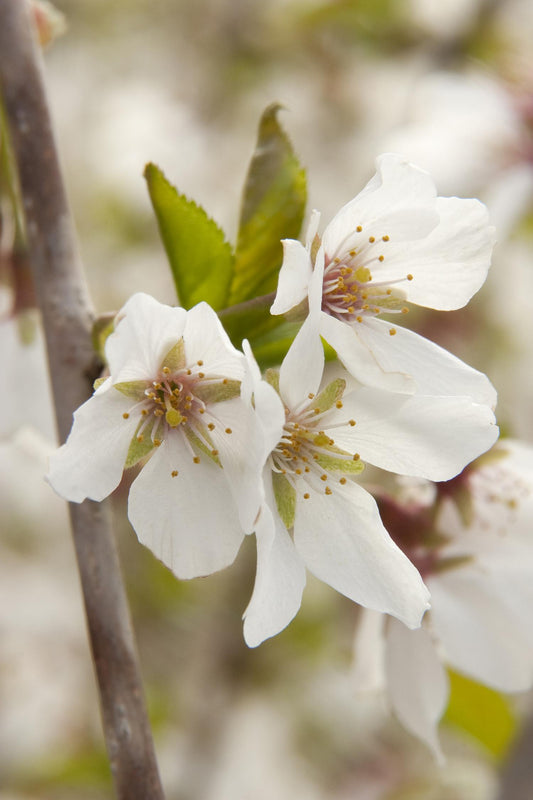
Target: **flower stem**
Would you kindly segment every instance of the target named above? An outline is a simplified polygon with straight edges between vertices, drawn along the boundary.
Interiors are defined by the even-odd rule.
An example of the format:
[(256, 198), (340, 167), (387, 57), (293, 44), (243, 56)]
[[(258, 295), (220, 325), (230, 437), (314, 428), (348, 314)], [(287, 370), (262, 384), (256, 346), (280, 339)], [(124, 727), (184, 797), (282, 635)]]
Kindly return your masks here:
[[(73, 411), (90, 396), (92, 381), (100, 369), (91, 344), (92, 312), (77, 250), (75, 236), (61, 176), (41, 74), (40, 57), (32, 32), (28, 8), (24, 0), (0, 0), (0, 87), (14, 156), (17, 166), (26, 225), (28, 251), (45, 330), (59, 434), (63, 442), (71, 426)], [(99, 691), (105, 736), (118, 800), (162, 800), (163, 796), (145, 704), (135, 643), (107, 505), (87, 501), (70, 507), (73, 534)]]

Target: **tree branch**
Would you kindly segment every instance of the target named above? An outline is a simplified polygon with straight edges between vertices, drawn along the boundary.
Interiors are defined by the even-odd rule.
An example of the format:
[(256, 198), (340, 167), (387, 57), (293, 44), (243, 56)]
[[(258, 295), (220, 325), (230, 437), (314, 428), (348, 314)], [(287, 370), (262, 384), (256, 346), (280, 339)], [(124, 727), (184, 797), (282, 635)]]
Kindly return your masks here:
[[(19, 176), (21, 194), (25, 215), (28, 250), (45, 331), (59, 434), (63, 442), (71, 426), (73, 411), (90, 396), (93, 380), (99, 369), (91, 344), (92, 311), (85, 284), (55, 147), (41, 73), (40, 56), (33, 37), (28, 8), (24, 0), (0, 0), (0, 88)], [(107, 506), (87, 501), (70, 507), (74, 541), (80, 574), (92, 651), (99, 688), (104, 729), (117, 795), (120, 800), (158, 800), (163, 798), (145, 704), (131, 623)]]
[(533, 715), (524, 721), (524, 726), (513, 745), (501, 771), (501, 781), (497, 800), (530, 800), (533, 781)]

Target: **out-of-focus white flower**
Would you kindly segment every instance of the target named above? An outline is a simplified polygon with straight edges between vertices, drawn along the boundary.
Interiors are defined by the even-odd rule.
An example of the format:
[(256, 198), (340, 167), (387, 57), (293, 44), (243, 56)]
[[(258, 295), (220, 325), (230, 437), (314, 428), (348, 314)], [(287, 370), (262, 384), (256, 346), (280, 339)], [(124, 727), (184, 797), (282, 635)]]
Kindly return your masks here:
[(267, 375), (280, 396), (260, 378), (259, 371), (250, 356), (255, 407), (265, 426), (265, 500), (256, 527), (258, 555), (257, 576), (253, 596), (245, 615), (244, 637), (251, 647), (282, 630), (298, 611), (305, 582), (305, 567), (341, 593), (363, 605), (393, 614), (411, 627), (417, 626), (427, 605), (427, 593), (417, 571), (391, 540), (381, 521), (374, 498), (355, 482), (365, 461), (399, 474), (450, 477), (472, 458), (489, 447), (497, 435), (490, 410), (465, 398), (423, 397), (387, 392), (358, 385), (345, 371), (331, 370), (323, 377), (322, 363), (316, 352), (321, 346), (319, 338), (302, 361), (298, 349), (290, 349), (278, 373)]
[(2, 371), (5, 388), (2, 397), (0, 412), (0, 438), (5, 438), (14, 434), (19, 428), (30, 426), (47, 438), (52, 442), (55, 438), (55, 426), (43, 334), (38, 313), (35, 309), (27, 309), (15, 314), (13, 310), (13, 296), (11, 290), (5, 287), (0, 287), (0, 349), (2, 360)]
[(325, 230), (321, 242), (317, 235), (318, 213), (311, 220), (306, 247), (294, 240), (285, 240), (283, 263), (272, 314), (287, 313), (308, 298), (309, 314), (294, 343), (300, 360), (311, 350), (323, 359), (314, 344), (322, 336), (334, 349), (348, 371), (362, 383), (396, 391), (426, 395), (462, 395), (493, 407), (496, 399), (495, 391), (486, 376), (468, 366), (438, 346), (413, 332), (381, 319), (383, 314), (401, 315), (408, 311), (406, 302), (441, 310), (457, 309), (465, 305), (484, 282), (489, 267), (493, 239), (486, 208), (476, 200), (437, 198), (434, 184), (428, 174), (398, 156), (387, 154), (377, 160), (377, 173), (357, 197), (341, 209)]
[(436, 488), (442, 502), (434, 519), (432, 506), (408, 505), (385, 499), (380, 505), (381, 513), (391, 535), (419, 568), (431, 593), (431, 611), (425, 615), (421, 629), (412, 632), (395, 619), (365, 610), (355, 641), (355, 681), (359, 688), (385, 688), (396, 716), (409, 731), (427, 743), (438, 757), (442, 757), (436, 728), (447, 704), (449, 691), (446, 665), (496, 690), (514, 692), (529, 689), (533, 683), (533, 638), (530, 621), (530, 611), (533, 601), (533, 448), (507, 439), (501, 442), (475, 465), (453, 481)]
[(422, 79), (414, 93), (409, 123), (392, 132), (385, 140), (383, 145), (412, 159), (431, 172), (439, 191), (448, 194), (475, 194), (482, 197), (489, 207), (492, 221), (496, 224), (499, 239), (503, 238), (533, 198), (533, 141), (525, 107), (511, 86), (506, 86), (484, 74), (468, 74), (436, 73)]
[(98, 724), (94, 682), (87, 647), (83, 611), (73, 555), (69, 543), (68, 513), (64, 502), (51, 492), (42, 479), (49, 454), (55, 447), (32, 428), (19, 429), (11, 439), (0, 443), (0, 632), (2, 644), (0, 656), (0, 769), (5, 778), (15, 770), (26, 768), (29, 762), (42, 761), (75, 746), (82, 728)]
[(406, 3), (409, 14), (417, 28), (421, 28), (424, 32), (441, 39), (452, 40), (461, 36), (474, 22), (480, 6), (480, 0), (451, 0), (445, 5), (438, 3), (428, 3), (423, 0), (410, 0)]
[(531, 366), (533, 359), (533, 321), (530, 299), (533, 295), (533, 241), (532, 237), (514, 236), (497, 248), (485, 296), (485, 316), (493, 327), (488, 370), (498, 388), (499, 418), (509, 425), (515, 436), (533, 442), (533, 373)]
[(145, 294), (133, 295), (118, 315), (118, 325), (105, 344), (111, 376), (98, 386), (93, 396), (74, 413), (74, 425), (67, 441), (50, 460), (49, 482), (62, 497), (78, 503), (87, 497), (99, 501), (111, 493), (121, 481), (123, 469), (148, 459), (130, 488), (128, 514), (140, 540), (181, 578), (190, 578), (219, 570), (233, 561), (245, 532), (251, 529), (260, 505), (260, 463), (256, 455), (261, 442), (253, 410), (239, 398), (244, 368), (244, 356), (233, 348), (214, 311), (202, 302), (189, 311), (164, 305)]

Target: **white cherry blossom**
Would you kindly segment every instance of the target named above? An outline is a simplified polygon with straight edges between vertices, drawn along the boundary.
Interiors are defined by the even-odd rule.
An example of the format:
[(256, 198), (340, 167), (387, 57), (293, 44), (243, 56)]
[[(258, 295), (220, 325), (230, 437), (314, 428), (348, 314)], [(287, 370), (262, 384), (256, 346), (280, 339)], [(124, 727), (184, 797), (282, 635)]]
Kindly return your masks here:
[(484, 282), (490, 262), (493, 239), (486, 208), (479, 201), (437, 197), (435, 187), (429, 175), (397, 155), (387, 154), (377, 159), (377, 172), (360, 194), (340, 210), (325, 230), (321, 241), (317, 235), (318, 216), (316, 212), (311, 220), (306, 247), (294, 240), (284, 240), (284, 259), (280, 273), (277, 295), (271, 310), (273, 314), (284, 314), (308, 301), (308, 314), (297, 340), (298, 353), (303, 355), (320, 335), (332, 346), (348, 371), (362, 383), (401, 392), (429, 395), (461, 395), (494, 407), (497, 396), (487, 377), (416, 333), (384, 319), (382, 315), (392, 315), (399, 319), (408, 311), (407, 303), (443, 310), (457, 309), (465, 305)]
[(298, 347), (291, 347), (278, 373), (271, 370), (266, 376), (280, 395), (267, 391), (253, 362), (255, 409), (265, 425), (265, 498), (256, 527), (258, 556), (257, 575), (253, 596), (245, 614), (244, 636), (249, 645), (254, 646), (283, 629), (298, 611), (305, 582), (305, 568), (343, 594), (362, 605), (394, 615), (411, 628), (417, 627), (427, 606), (428, 594), (416, 569), (393, 542), (382, 523), (374, 499), (357, 481), (365, 462), (402, 474), (451, 478), (470, 460), (492, 445), (497, 435), (492, 412), (485, 406), (476, 405), (468, 398), (446, 398), (413, 396), (361, 386), (342, 368), (328, 369), (323, 377), (322, 363), (314, 351), (321, 347), (319, 339), (303, 361), (297, 360)]
[(105, 344), (110, 375), (96, 390), (93, 396), (75, 412), (73, 428), (66, 442), (51, 459), (48, 479), (54, 489), (68, 501), (80, 502), (87, 498), (100, 501), (118, 486), (124, 469), (139, 463), (143, 466), (129, 490), (128, 516), (141, 542), (146, 545), (181, 578), (191, 578), (218, 570), (233, 562), (245, 532), (251, 530), (260, 505), (260, 464), (258, 457), (261, 441), (253, 410), (239, 398), (244, 369), (244, 356), (233, 348), (214, 311), (203, 302), (188, 311), (164, 305), (145, 294), (135, 294), (118, 315), (118, 325)]
[(505, 439), (470, 469), (454, 480), (435, 489), (441, 501), (435, 520), (431, 504), (410, 502), (406, 505), (389, 500), (380, 503), (383, 519), (394, 539), (419, 568), (431, 593), (431, 610), (425, 615), (421, 629), (412, 632), (392, 617), (364, 610), (355, 641), (355, 682), (358, 689), (381, 688), (387, 692), (391, 707), (402, 724), (413, 734), (426, 742), (441, 761), (442, 757), (438, 735), (438, 725), (447, 705), (449, 693), (447, 666), (496, 690), (507, 692), (525, 691), (533, 686), (533, 638), (530, 621), (530, 611), (533, 601), (533, 448)]

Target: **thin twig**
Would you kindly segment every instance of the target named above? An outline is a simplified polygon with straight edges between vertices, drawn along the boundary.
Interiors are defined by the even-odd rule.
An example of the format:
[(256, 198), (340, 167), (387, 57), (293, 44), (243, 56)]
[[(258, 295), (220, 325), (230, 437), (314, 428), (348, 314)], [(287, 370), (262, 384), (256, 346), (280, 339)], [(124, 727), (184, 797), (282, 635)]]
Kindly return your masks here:
[[(88, 398), (98, 366), (91, 345), (92, 312), (85, 284), (55, 147), (41, 73), (40, 55), (34, 39), (28, 8), (24, 0), (0, 0), (0, 88), (17, 165), (25, 217), (28, 249), (45, 330), (59, 433), (63, 442), (71, 426), (73, 410)], [(104, 729), (117, 795), (122, 800), (161, 800), (163, 796), (145, 704), (131, 623), (107, 506), (87, 501), (70, 507), (73, 533), (100, 696)]]

